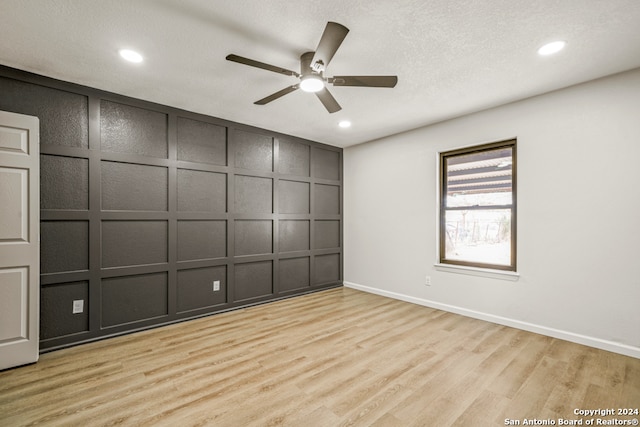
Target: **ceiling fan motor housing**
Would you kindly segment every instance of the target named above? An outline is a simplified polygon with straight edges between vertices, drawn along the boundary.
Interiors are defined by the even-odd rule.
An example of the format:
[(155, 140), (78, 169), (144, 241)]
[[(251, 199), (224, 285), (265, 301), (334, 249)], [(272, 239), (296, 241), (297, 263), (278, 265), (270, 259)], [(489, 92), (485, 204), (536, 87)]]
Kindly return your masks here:
[(323, 78), (322, 71), (317, 71), (311, 68), (311, 62), (316, 52), (307, 52), (302, 54), (300, 58), (301, 65), (300, 88), (306, 92), (318, 92), (325, 88), (325, 79)]
[(314, 69), (311, 63), (316, 52), (306, 52), (300, 56), (301, 71), (300, 73), (303, 77), (310, 74), (317, 75), (322, 77), (322, 72), (324, 71), (324, 67), (318, 70)]

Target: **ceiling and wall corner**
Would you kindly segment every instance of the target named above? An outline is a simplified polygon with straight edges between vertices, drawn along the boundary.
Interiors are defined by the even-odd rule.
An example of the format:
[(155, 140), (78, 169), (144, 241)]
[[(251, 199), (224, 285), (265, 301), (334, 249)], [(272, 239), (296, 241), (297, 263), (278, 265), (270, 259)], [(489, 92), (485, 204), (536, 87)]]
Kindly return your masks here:
[[(0, 4), (0, 64), (67, 81), (341, 147), (358, 144), (631, 69), (640, 67), (640, 39), (636, 25), (640, 20), (640, 3), (635, 0), (563, 0), (497, 0), (487, 1), (411, 0), (377, 1), (373, 7), (369, 1), (245, 1), (229, 2), (153, 0), (124, 1), (70, 0), (3, 0)], [(395, 89), (336, 88), (331, 92), (344, 109), (329, 115), (314, 96), (298, 91), (262, 107), (252, 102), (296, 82), (293, 78), (225, 61), (226, 55), (233, 53), (290, 69), (298, 68), (300, 54), (315, 48), (328, 20), (339, 22), (351, 30), (330, 65), (327, 75), (395, 74), (400, 78)], [(567, 41), (567, 49), (554, 57), (540, 57), (536, 52), (544, 43), (559, 39)], [(137, 49), (145, 58), (141, 64), (127, 64), (117, 56), (121, 48)], [(353, 123), (349, 129), (338, 128), (338, 122), (347, 119)]]

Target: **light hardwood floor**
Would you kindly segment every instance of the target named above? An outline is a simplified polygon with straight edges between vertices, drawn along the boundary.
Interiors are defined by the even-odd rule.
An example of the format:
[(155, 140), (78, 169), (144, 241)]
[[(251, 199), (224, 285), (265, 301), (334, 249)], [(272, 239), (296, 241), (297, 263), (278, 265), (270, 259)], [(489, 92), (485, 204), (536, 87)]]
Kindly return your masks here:
[(338, 288), (44, 354), (37, 364), (0, 372), (0, 426), (45, 425), (84, 426), (122, 425), (129, 426), (347, 426), (505, 426), (505, 420), (595, 418), (574, 416), (573, 409), (640, 408), (640, 360), (474, 319), (344, 288)]

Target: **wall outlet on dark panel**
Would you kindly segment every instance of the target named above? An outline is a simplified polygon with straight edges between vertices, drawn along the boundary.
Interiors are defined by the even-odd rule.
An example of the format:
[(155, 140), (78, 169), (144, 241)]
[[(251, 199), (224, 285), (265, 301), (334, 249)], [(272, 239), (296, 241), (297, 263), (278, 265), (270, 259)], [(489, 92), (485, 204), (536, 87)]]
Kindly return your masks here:
[(73, 300), (73, 305), (72, 314), (76, 314), (83, 313), (84, 309), (84, 300)]
[(217, 280), (213, 282), (213, 291), (216, 292), (214, 291), (219, 291), (220, 289), (220, 281)]

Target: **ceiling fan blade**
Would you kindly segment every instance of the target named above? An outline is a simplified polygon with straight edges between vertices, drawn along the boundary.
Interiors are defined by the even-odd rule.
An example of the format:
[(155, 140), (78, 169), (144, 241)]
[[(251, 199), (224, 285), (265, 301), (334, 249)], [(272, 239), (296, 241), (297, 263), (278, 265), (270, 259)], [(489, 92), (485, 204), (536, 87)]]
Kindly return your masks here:
[(392, 88), (396, 86), (398, 80), (397, 76), (336, 76), (328, 78), (328, 82), (336, 86), (347, 86), (370, 87), (381, 87)]
[(349, 31), (350, 30), (340, 24), (333, 22), (328, 22), (318, 45), (311, 63), (311, 67), (318, 72), (323, 71), (329, 63), (333, 57)]
[(325, 87), (320, 91), (316, 92), (317, 97), (318, 97), (329, 113), (333, 113), (341, 110), (341, 107), (335, 99), (327, 89)]
[(264, 105), (281, 97), (298, 89), (299, 88), (299, 84), (295, 84), (295, 85), (290, 86), (279, 91), (275, 93), (257, 101), (253, 104), (260, 105)]
[(266, 70), (282, 74), (289, 76), (295, 76), (299, 78), (300, 74), (294, 71), (275, 66), (243, 57), (231, 54), (226, 57), (227, 60), (247, 65)]

